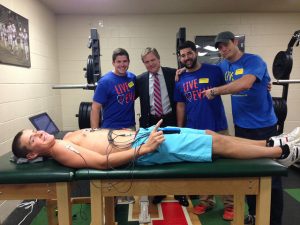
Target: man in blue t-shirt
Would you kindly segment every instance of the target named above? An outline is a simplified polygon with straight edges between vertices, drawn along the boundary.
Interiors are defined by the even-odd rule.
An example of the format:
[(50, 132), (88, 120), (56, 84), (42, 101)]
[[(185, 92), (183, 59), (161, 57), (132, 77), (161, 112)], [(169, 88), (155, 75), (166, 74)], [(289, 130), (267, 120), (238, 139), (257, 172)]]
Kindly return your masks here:
[[(114, 67), (114, 70), (109, 72), (102, 77), (98, 82), (96, 90), (93, 99), (91, 114), (91, 128), (99, 128), (97, 127), (118, 129), (123, 128), (133, 128), (135, 125), (135, 115), (134, 111), (135, 91), (135, 82), (136, 78), (134, 74), (127, 71), (129, 66), (129, 54), (125, 49), (119, 48), (114, 51), (112, 57), (112, 63)], [(102, 123), (101, 120), (101, 111), (102, 113)]]
[(181, 127), (185, 126), (185, 127), (197, 129), (209, 129), (217, 132), (227, 130), (227, 122), (223, 105), (222, 100), (220, 96), (210, 101), (202, 93), (204, 90), (223, 85), (226, 83), (219, 67), (214, 65), (204, 64), (197, 61), (197, 52), (195, 44), (191, 41), (187, 41), (180, 46), (179, 47), (179, 55), (181, 63), (185, 66), (186, 70), (180, 77), (180, 80), (176, 83), (174, 95), (174, 99), (177, 104), (177, 125)]
[[(238, 47), (238, 41), (232, 32), (226, 31), (218, 34), (215, 40), (215, 46), (219, 51), (224, 60), (221, 61), (219, 65), (225, 77), (227, 84), (222, 86), (209, 89), (204, 92), (208, 99), (213, 99), (221, 95), (231, 94), (233, 120), (235, 127), (235, 136), (240, 137), (257, 140), (266, 140), (272, 136), (277, 135), (277, 118), (274, 111), (271, 96), (267, 86), (270, 81), (266, 63), (258, 56), (253, 54), (243, 53)], [(271, 224), (272, 225), (281, 225), (281, 221), (283, 205), (283, 197), (281, 179), (280, 177), (273, 177), (272, 182)], [(251, 225), (255, 224), (255, 198), (252, 196), (247, 196), (247, 200), (249, 208), (249, 215), (245, 220), (245, 224)]]
[[(185, 68), (185, 72), (181, 73), (179, 81), (175, 83), (174, 100), (177, 104), (177, 125), (180, 127), (187, 127), (201, 130), (208, 129), (222, 133), (228, 133), (227, 129), (228, 127), (224, 108), (221, 97), (219, 96), (212, 101), (206, 98), (202, 92), (207, 89), (219, 86), (224, 85), (225, 81), (222, 72), (218, 66), (200, 63), (197, 59), (197, 50), (194, 43), (190, 41), (186, 41), (179, 46), (179, 57), (182, 64)], [(212, 195), (203, 195), (200, 199), (200, 203), (193, 208), (193, 212), (199, 215), (204, 213), (215, 206), (215, 202)], [(233, 220), (233, 201), (231, 196), (224, 196), (224, 211), (223, 218), (226, 220)]]

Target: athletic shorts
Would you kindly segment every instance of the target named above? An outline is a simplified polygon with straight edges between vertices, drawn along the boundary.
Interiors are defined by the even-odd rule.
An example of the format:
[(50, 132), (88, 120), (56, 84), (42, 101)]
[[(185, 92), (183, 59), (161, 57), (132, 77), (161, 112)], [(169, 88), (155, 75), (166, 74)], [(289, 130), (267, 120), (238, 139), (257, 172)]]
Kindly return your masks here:
[[(199, 130), (187, 128), (180, 128), (180, 133), (170, 134), (164, 134), (165, 140), (155, 151), (142, 156), (137, 159), (136, 162), (139, 165), (149, 165), (169, 163), (182, 162), (212, 162), (212, 136), (205, 134), (205, 130)], [(141, 128), (136, 136), (135, 140), (132, 146), (134, 148), (138, 151), (138, 148), (147, 141), (150, 134), (154, 127), (154, 126), (147, 128)]]

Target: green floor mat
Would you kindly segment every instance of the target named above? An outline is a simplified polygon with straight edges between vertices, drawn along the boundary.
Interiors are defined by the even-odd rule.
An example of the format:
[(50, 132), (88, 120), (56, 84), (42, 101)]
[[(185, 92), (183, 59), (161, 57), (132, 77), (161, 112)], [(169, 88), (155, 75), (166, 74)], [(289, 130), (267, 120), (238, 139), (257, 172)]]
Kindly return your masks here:
[[(199, 219), (203, 224), (208, 225), (228, 225), (231, 223), (222, 219), (223, 211), (223, 204), (220, 198), (216, 196), (216, 207), (212, 210), (200, 216), (199, 215)], [(72, 225), (86, 225), (90, 224), (90, 204), (74, 204), (72, 207)], [(116, 219), (119, 225), (138, 225), (138, 222), (127, 222), (128, 218), (128, 205), (118, 205), (117, 208)], [(47, 218), (47, 214), (44, 206), (42, 209), (30, 225), (48, 225)], [(192, 200), (193, 204), (197, 204), (198, 200)], [(247, 207), (245, 207), (245, 212), (247, 212)], [(288, 189), (291, 190), (293, 189)]]
[[(86, 225), (90, 224), (91, 217), (90, 214), (90, 205), (88, 204), (73, 204), (72, 207), (72, 225)], [(31, 225), (48, 225), (47, 217), (47, 213), (45, 207), (42, 208), (42, 209), (32, 222)]]
[[(199, 215), (199, 220), (200, 220), (202, 224), (209, 225), (229, 225), (230, 223), (230, 221), (226, 221), (222, 219), (223, 214), (224, 206), (222, 201), (220, 197), (218, 196), (215, 197), (216, 202), (216, 206), (210, 211), (200, 216)], [(245, 205), (245, 214), (246, 216), (248, 211), (247, 204), (245, 204)], [(193, 200), (193, 205), (197, 204), (197, 200)]]
[[(216, 197), (216, 206), (211, 210), (204, 214), (198, 217), (201, 222), (202, 223), (206, 225), (228, 225), (231, 223), (222, 219), (223, 211), (224, 206), (220, 198)], [(194, 205), (194, 200), (193, 203)]]
[(300, 202), (300, 189), (298, 188), (294, 188), (296, 189), (284, 189), (285, 193), (286, 192), (297, 201)]

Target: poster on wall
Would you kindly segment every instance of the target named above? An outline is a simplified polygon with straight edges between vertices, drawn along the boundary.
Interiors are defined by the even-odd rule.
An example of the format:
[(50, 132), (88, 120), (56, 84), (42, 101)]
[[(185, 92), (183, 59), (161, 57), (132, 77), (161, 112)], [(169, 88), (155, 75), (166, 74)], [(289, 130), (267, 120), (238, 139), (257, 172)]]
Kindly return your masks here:
[[(214, 41), (216, 37), (215, 35), (212, 35), (208, 36), (196, 36), (195, 39), (195, 43), (197, 48), (198, 54), (198, 58), (199, 62), (203, 63), (214, 64), (218, 64), (222, 59), (218, 51), (219, 50), (214, 47)], [(238, 46), (243, 53), (245, 50), (245, 35), (236, 35), (235, 37), (238, 41)]]
[(21, 16), (0, 4), (0, 63), (13, 65), (25, 67), (30, 67), (31, 65), (30, 57), (29, 38), (28, 19)]

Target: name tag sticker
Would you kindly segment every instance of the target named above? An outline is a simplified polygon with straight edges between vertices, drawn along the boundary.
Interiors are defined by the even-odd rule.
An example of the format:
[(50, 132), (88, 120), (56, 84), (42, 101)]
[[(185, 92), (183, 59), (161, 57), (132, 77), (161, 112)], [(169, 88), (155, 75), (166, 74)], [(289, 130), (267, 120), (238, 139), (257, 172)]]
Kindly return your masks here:
[(132, 81), (129, 83), (128, 84), (129, 88), (132, 88), (134, 86), (134, 82)]
[(203, 83), (201, 84), (205, 83), (209, 83), (209, 78), (200, 78), (199, 81), (200, 84)]
[(238, 69), (235, 71), (235, 75), (240, 75), (244, 73), (243, 70), (243, 68), (239, 68), (241, 69)]

